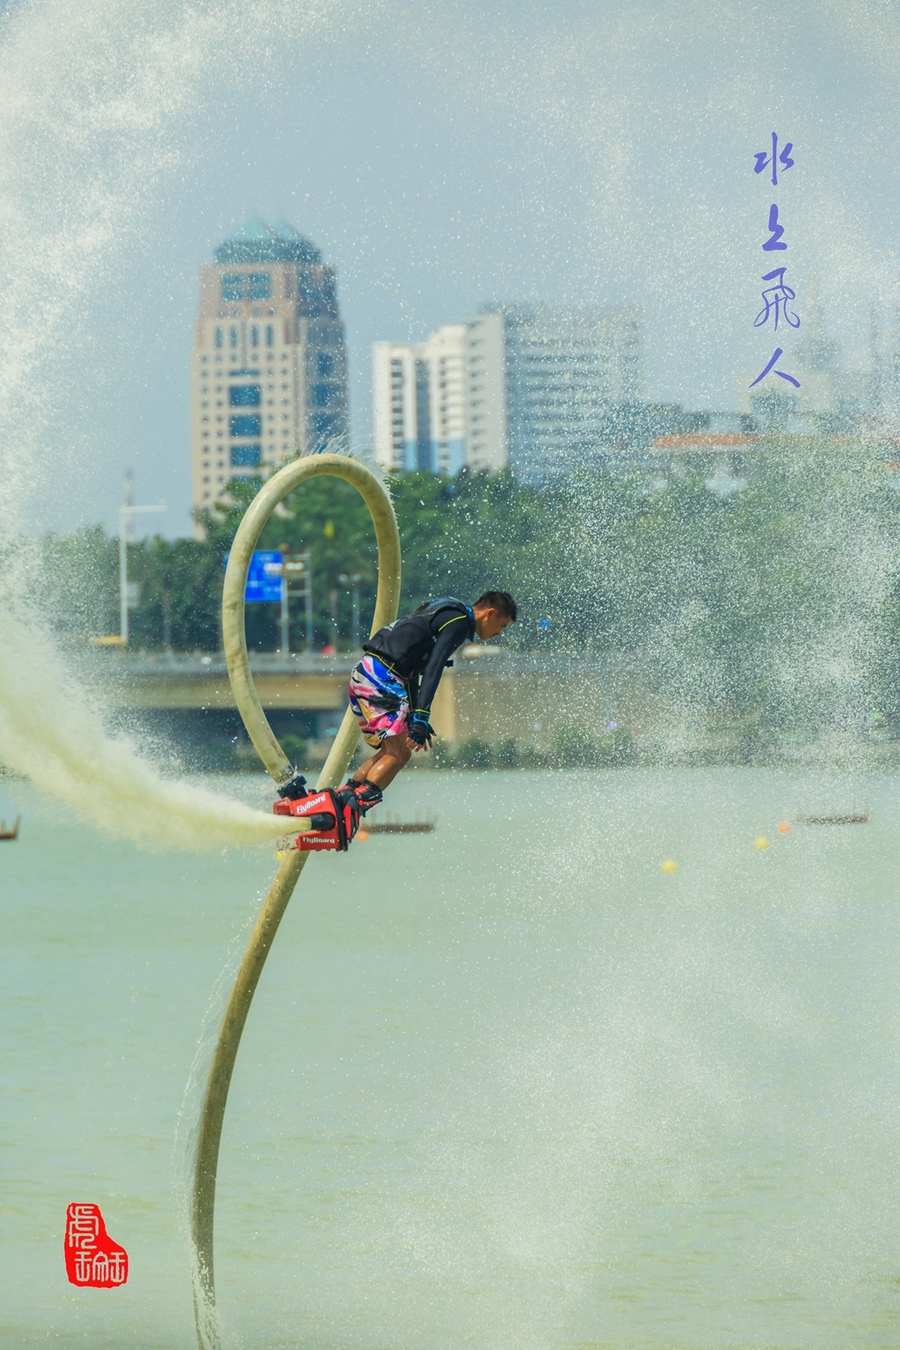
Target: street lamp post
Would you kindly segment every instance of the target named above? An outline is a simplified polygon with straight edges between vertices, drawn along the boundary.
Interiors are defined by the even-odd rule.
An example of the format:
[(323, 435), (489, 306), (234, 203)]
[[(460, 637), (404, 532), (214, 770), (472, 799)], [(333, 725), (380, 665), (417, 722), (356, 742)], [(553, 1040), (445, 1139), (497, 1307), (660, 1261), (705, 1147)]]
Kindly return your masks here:
[(164, 512), (168, 509), (166, 503), (144, 506), (136, 506), (132, 504), (132, 496), (134, 476), (132, 470), (127, 470), (125, 477), (125, 499), (119, 511), (119, 590), (120, 612), (120, 635), (122, 646), (127, 645), (129, 640), (129, 605), (127, 563), (127, 546), (131, 539), (133, 527), (132, 521), (135, 514)]
[(282, 655), (286, 656), (290, 653), (289, 624), (289, 601), (291, 597), (303, 599), (305, 611), (306, 643), (307, 652), (312, 649), (312, 568), (311, 553), (307, 551), (301, 554), (292, 556), (282, 551), (281, 577), (282, 581), (280, 622)]
[(352, 612), (352, 620), (351, 637), (354, 651), (359, 646), (359, 584), (362, 579), (361, 574), (340, 574), (338, 580), (343, 584), (350, 584), (351, 588)]

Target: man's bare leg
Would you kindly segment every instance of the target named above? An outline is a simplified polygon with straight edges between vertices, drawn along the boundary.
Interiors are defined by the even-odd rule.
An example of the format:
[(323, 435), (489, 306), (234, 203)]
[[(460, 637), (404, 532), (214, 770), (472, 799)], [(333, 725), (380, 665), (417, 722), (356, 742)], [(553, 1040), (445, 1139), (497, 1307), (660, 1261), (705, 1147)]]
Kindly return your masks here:
[(360, 766), (355, 772), (351, 781), (358, 782), (368, 781), (383, 790), (391, 783), (398, 773), (409, 761), (412, 752), (407, 742), (407, 736), (403, 735), (386, 737), (377, 752)]

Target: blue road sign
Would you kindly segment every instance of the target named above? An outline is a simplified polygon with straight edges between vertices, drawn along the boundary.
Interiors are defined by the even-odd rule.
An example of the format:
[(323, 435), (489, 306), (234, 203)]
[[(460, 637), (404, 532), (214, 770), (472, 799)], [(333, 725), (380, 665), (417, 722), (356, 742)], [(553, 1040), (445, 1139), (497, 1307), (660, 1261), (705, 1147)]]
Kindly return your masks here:
[[(246, 603), (263, 602), (279, 602), (282, 597), (282, 556), (280, 552), (272, 550), (259, 550), (252, 553), (244, 599)], [(229, 555), (225, 556), (226, 567)]]
[(253, 552), (249, 569), (245, 597), (246, 603), (280, 601), (282, 596), (282, 556), (278, 551), (262, 550)]

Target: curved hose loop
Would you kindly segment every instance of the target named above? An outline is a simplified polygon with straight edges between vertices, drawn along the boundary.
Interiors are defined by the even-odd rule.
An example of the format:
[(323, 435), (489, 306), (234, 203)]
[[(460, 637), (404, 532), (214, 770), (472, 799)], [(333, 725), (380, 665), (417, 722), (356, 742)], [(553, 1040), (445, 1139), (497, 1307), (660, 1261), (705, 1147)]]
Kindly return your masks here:
[[(295, 774), (265, 716), (251, 675), (245, 633), (245, 589), (251, 556), (265, 523), (282, 499), (306, 480), (322, 475), (334, 475), (354, 485), (367, 504), (375, 529), (378, 551), (378, 585), (372, 632), (397, 618), (401, 577), (399, 532), (390, 498), (378, 478), (360, 463), (342, 455), (325, 454), (301, 458), (283, 467), (264, 484), (246, 512), (233, 541), (223, 592), (223, 644), (234, 697), (250, 738), (266, 768), (280, 788)], [(209, 1074), (198, 1133), (191, 1210), (195, 1320), (200, 1350), (220, 1350), (216, 1313), (213, 1256), (215, 1194), (218, 1156), (228, 1091), (244, 1025), (269, 950), (308, 855), (291, 849), (280, 865), (254, 927), (226, 1007)], [(348, 707), (316, 785), (320, 788), (337, 785), (346, 773), (359, 737), (359, 728)]]

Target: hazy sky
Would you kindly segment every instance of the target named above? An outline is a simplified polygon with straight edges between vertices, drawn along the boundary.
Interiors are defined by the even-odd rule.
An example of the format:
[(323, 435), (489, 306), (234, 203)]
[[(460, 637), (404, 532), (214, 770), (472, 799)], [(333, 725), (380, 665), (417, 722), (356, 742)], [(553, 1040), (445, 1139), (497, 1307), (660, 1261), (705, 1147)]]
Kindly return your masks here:
[[(3, 256), (0, 333), (6, 384), (0, 409), (6, 511), (13, 493), (31, 495), (30, 521), (56, 529), (115, 517), (124, 465), (135, 466), (139, 501), (168, 499), (167, 534), (189, 532), (189, 358), (200, 264), (247, 216), (288, 220), (310, 237), (336, 266), (351, 358), (351, 415), (356, 446), (370, 436), (369, 349), (375, 338), (420, 339), (441, 322), (460, 321), (486, 301), (640, 302), (647, 318), (647, 397), (733, 410), (742, 373), (763, 366), (773, 350), (772, 330), (754, 330), (763, 270), (786, 263), (802, 318), (811, 287), (850, 367), (865, 361), (870, 304), (888, 314), (898, 301), (900, 15), (896, 0), (697, 4), (666, 0), (529, 3), (292, 3), (286, 0), (182, 4), (158, 0), (37, 0), (16, 6), (0, 28), (0, 250)], [(753, 172), (753, 153), (766, 146), (773, 130), (794, 143), (795, 165), (776, 190)], [(770, 202), (777, 199), (790, 250), (778, 256), (760, 251)]]

